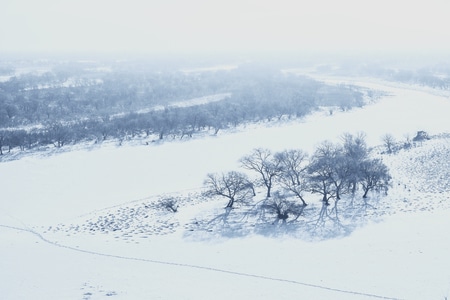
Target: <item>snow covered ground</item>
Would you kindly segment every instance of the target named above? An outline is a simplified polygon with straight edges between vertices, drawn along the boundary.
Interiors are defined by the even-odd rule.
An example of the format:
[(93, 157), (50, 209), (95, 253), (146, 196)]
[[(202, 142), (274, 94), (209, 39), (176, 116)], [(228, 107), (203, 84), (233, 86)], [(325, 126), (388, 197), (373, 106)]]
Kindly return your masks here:
[[(266, 147), (275, 151), (297, 147), (309, 152), (324, 139), (337, 140), (342, 133), (364, 131), (370, 146), (380, 145), (382, 134), (392, 133), (399, 141), (421, 129), (432, 135), (450, 132), (450, 101), (447, 96), (433, 94), (423, 90), (371, 82), (359, 82), (359, 84), (388, 92), (389, 96), (365, 107), (331, 115), (321, 111), (302, 120), (268, 125), (260, 124), (249, 125), (243, 130), (220, 131), (218, 136), (148, 145), (109, 146), (81, 149), (50, 156), (35, 155), (0, 164), (1, 199), (0, 204), (0, 299), (317, 299), (444, 299), (450, 296), (450, 200), (450, 140), (448, 135), (440, 135), (409, 150), (401, 150), (397, 154), (385, 155), (379, 147), (375, 151), (390, 168), (394, 185), (386, 197), (369, 199), (370, 206), (358, 216), (347, 234), (315, 238), (303, 234), (301, 225), (288, 232), (268, 228), (265, 234), (244, 223), (244, 228), (225, 234), (218, 226), (199, 231), (197, 225), (223, 212), (224, 200), (203, 198), (200, 193), (207, 173), (239, 169), (238, 159), (256, 147)], [(179, 211), (171, 214), (156, 205), (161, 197), (180, 197)], [(308, 196), (311, 208), (320, 200)]]

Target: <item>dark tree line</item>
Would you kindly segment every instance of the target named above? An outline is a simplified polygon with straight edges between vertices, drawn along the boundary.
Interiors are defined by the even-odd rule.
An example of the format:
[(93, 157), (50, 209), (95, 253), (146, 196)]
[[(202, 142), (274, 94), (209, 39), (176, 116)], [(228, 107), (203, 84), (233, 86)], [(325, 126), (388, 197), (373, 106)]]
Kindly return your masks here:
[[(320, 196), (324, 212), (334, 199), (334, 209), (338, 210), (336, 205), (343, 195), (348, 194), (354, 196), (360, 190), (363, 198), (367, 198), (370, 191), (387, 192), (391, 179), (388, 169), (381, 160), (369, 157), (364, 134), (343, 134), (341, 143), (332, 143), (326, 140), (317, 146), (313, 154), (309, 156), (301, 150), (297, 149), (273, 153), (267, 149), (257, 148), (250, 154), (243, 157), (240, 161), (243, 168), (252, 171), (258, 175), (251, 182), (245, 173), (233, 171), (220, 174), (209, 174), (204, 183), (208, 195), (217, 195), (230, 199), (226, 207), (231, 208), (237, 201), (248, 202), (255, 194), (252, 186), (262, 187), (265, 191), (265, 200), (262, 208), (269, 209), (276, 214), (279, 219), (285, 220), (291, 215), (297, 219), (307, 204), (305, 197), (316, 195)], [(273, 189), (277, 189), (273, 197)], [(250, 194), (250, 186), (253, 192)]]
[[(59, 67), (42, 74), (26, 74), (14, 76), (6, 81), (0, 82), (0, 128), (2, 136), (0, 154), (13, 148), (28, 149), (41, 146), (53, 145), (59, 147), (84, 141), (103, 141), (111, 138), (121, 141), (138, 137), (154, 137), (161, 140), (167, 137), (188, 138), (199, 132), (211, 131), (216, 135), (221, 129), (245, 123), (303, 116), (320, 106), (327, 105), (351, 107), (362, 103), (362, 93), (358, 89), (348, 86), (328, 87), (323, 83), (308, 78), (281, 73), (279, 70), (260, 68), (250, 65), (244, 65), (234, 70), (228, 71), (185, 73), (175, 70), (169, 70), (164, 72), (150, 71), (144, 68), (133, 69), (116, 66), (109, 71), (100, 71), (92, 67), (88, 68), (75, 64), (70, 69)], [(187, 100), (192, 98), (226, 93), (224, 99), (200, 105), (173, 106), (174, 101)]]

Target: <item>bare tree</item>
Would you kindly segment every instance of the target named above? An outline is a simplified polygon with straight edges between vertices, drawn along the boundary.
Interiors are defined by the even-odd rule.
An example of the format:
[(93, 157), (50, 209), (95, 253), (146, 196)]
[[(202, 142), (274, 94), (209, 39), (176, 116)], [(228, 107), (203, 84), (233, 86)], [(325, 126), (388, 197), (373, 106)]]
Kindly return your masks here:
[(344, 190), (348, 185), (349, 180), (352, 170), (351, 165), (348, 158), (344, 156), (343, 148), (328, 141), (326, 141), (317, 147), (317, 148), (311, 160), (308, 170), (312, 193), (320, 193), (323, 197), (323, 202), (328, 206), (330, 198), (335, 198), (339, 200), (341, 195), (348, 190)]
[(2, 151), (4, 144), (5, 146), (7, 139), (8, 141), (9, 136), (9, 132), (5, 130), (0, 130), (0, 155), (3, 155), (3, 151)]
[(361, 178), (360, 182), (362, 186), (364, 191), (363, 198), (366, 198), (369, 191), (372, 190), (378, 190), (376, 191), (384, 190), (386, 193), (390, 183), (391, 177), (389, 173), (386, 165), (384, 165), (380, 159), (371, 159), (363, 162), (360, 167)]
[(405, 141), (404, 144), (403, 148), (408, 149), (412, 147), (412, 141), (411, 137), (409, 133), (408, 133), (404, 134)]
[(207, 189), (206, 194), (222, 196), (228, 199), (228, 203), (226, 208), (232, 208), (235, 202), (244, 200), (252, 191), (254, 196), (253, 186), (244, 173), (233, 171), (227, 173), (217, 174), (208, 174), (206, 180), (203, 182)]
[(361, 161), (367, 157), (368, 153), (366, 141), (366, 134), (363, 132), (358, 132), (357, 134), (353, 135), (349, 133), (344, 133), (341, 138), (343, 142), (343, 148), (345, 155), (359, 161)]
[(360, 175), (359, 172), (359, 167), (362, 161), (366, 159), (368, 155), (368, 151), (366, 141), (366, 136), (364, 132), (360, 132), (354, 135), (347, 133), (343, 134), (342, 138), (343, 142), (343, 149), (345, 158), (349, 168), (350, 174), (348, 174), (348, 180), (349, 188), (352, 194), (355, 194)]
[(150, 112), (151, 121), (151, 125), (154, 131), (158, 134), (159, 140), (163, 140), (165, 136), (171, 133), (176, 133), (176, 129), (180, 126), (181, 117), (178, 109), (172, 109), (167, 107), (162, 111)]
[(276, 153), (275, 158), (281, 162), (282, 171), (278, 177), (278, 179), (283, 188), (293, 193), (297, 197), (301, 200), (303, 205), (306, 206), (307, 204), (303, 197), (303, 192), (309, 189), (309, 183), (307, 177), (307, 165), (306, 165), (308, 154), (300, 150), (285, 150), (285, 151)]
[(49, 127), (46, 135), (49, 140), (55, 147), (59, 148), (63, 147), (66, 143), (70, 142), (73, 136), (73, 133), (67, 125), (64, 125), (60, 123), (54, 123)]
[(267, 198), (271, 198), (271, 191), (274, 182), (274, 178), (278, 176), (282, 173), (283, 168), (280, 160), (276, 157), (272, 155), (271, 151), (267, 149), (258, 148), (253, 151), (253, 153), (243, 157), (240, 161), (243, 168), (257, 172), (261, 177), (261, 183), (266, 187), (267, 191)]
[(392, 153), (394, 150), (395, 142), (395, 138), (390, 134), (386, 134), (382, 136), (382, 140), (388, 152), (388, 153)]
[(322, 195), (322, 201), (325, 205), (329, 205), (329, 200), (335, 196), (335, 192), (331, 178), (332, 174), (332, 170), (329, 164), (315, 155), (314, 155), (308, 168), (309, 178), (312, 193), (317, 193)]
[(354, 160), (342, 154), (338, 154), (334, 159), (335, 161), (333, 167), (333, 173), (331, 179), (335, 187), (336, 193), (336, 199), (339, 200), (341, 199), (341, 195), (349, 193), (351, 184), (357, 177), (353, 175), (358, 172), (356, 171)]

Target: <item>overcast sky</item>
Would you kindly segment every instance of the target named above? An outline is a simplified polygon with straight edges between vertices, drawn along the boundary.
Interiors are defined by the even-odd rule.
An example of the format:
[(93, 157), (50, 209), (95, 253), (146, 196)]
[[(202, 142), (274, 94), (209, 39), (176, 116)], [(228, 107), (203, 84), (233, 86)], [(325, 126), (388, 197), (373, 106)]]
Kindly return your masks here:
[(392, 50), (427, 51), (450, 51), (450, 0), (313, 0), (309, 1), (297, 0), (228, 0), (224, 1), (202, 0), (2, 0), (0, 12), (0, 51), (108, 51), (173, 52), (196, 51), (208, 52), (221, 51), (273, 51), (277, 50), (334, 51), (350, 50), (357, 51), (388, 51)]

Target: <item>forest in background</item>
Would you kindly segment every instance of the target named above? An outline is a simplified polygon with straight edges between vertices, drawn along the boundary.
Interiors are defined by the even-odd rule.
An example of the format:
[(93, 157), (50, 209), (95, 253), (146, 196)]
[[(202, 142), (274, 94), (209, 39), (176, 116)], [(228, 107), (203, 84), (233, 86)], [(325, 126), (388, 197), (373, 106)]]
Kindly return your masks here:
[(16, 148), (22, 151), (52, 145), (56, 147), (88, 141), (100, 142), (109, 139), (126, 140), (138, 137), (150, 137), (161, 140), (169, 136), (175, 138), (191, 137), (198, 132), (211, 131), (216, 134), (222, 129), (248, 122), (268, 121), (285, 118), (300, 118), (321, 107), (330, 107), (330, 113), (335, 109), (346, 110), (364, 105), (368, 97), (377, 97), (374, 93), (354, 86), (342, 85), (328, 85), (307, 77), (284, 73), (278, 68), (252, 63), (208, 69), (182, 69), (177, 67), (131, 61), (100, 62), (94, 61), (52, 61), (22, 62), (5, 64), (0, 66), (0, 154), (5, 154)]

